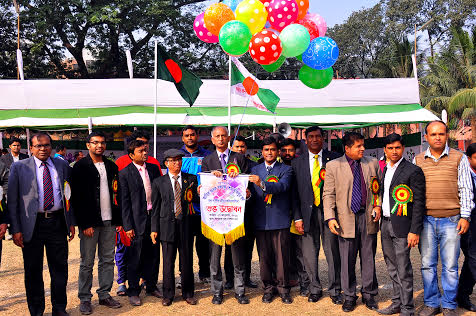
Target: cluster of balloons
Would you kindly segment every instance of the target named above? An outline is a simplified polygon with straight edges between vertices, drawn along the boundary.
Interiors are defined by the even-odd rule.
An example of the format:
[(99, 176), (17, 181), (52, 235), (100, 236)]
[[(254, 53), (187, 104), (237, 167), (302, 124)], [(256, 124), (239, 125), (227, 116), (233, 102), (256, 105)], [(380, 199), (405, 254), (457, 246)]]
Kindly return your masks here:
[(299, 72), (299, 78), (306, 86), (316, 89), (324, 88), (332, 81), (333, 73), (332, 67), (338, 58), (339, 50), (335, 40), (325, 36), (327, 29), (326, 22), (320, 15), (308, 12), (309, 6), (309, 0), (225, 0), (209, 6), (204, 12), (197, 16), (194, 22), (194, 29), (197, 36), (203, 41), (209, 43), (219, 43), (224, 51), (229, 55), (237, 57), (249, 53), (252, 59), (263, 67), (267, 72), (274, 72), (282, 66), (286, 58), (297, 58), (304, 63)]

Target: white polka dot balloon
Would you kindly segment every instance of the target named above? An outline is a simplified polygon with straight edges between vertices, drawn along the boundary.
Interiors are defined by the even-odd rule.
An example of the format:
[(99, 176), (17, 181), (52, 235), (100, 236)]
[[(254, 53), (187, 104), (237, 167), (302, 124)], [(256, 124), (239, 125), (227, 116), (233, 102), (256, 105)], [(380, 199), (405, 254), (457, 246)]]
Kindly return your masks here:
[(280, 31), (289, 25), (295, 22), (297, 18), (299, 13), (299, 9), (296, 0), (272, 0), (267, 8), (268, 12), (268, 20), (272, 27), (277, 30)]
[(206, 27), (204, 21), (204, 12), (203, 12), (195, 18), (193, 26), (196, 34), (199, 39), (207, 43), (217, 43), (219, 40), (218, 36), (212, 34)]
[(281, 41), (277, 35), (273, 32), (267, 29), (265, 29), (258, 33), (253, 36), (250, 42), (249, 48), (249, 52), (253, 60), (257, 63), (263, 65), (269, 65), (277, 61), (281, 55), (282, 51), (282, 45)]

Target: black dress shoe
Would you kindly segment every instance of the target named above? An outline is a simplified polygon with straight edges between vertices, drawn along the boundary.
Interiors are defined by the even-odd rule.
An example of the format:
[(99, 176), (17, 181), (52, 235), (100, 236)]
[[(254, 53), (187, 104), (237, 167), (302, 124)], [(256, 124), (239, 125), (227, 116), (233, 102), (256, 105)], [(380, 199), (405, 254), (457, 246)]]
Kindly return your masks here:
[(167, 298), (163, 298), (162, 301), (162, 305), (165, 306), (170, 306), (172, 304), (172, 300)]
[(231, 282), (227, 281), (226, 283), (225, 281), (224, 288), (224, 289), (229, 290), (233, 288), (234, 288), (234, 282)]
[(92, 306), (90, 301), (84, 301), (80, 302), (79, 310), (82, 315), (88, 315), (92, 314)]
[(235, 298), (236, 298), (239, 304), (249, 304), (250, 302), (248, 298), (245, 294), (240, 294), (242, 295), (235, 294)]
[(356, 306), (356, 302), (355, 300), (349, 301), (351, 300), (345, 300), (342, 306), (342, 310), (345, 312), (350, 312), (354, 310)]
[(309, 289), (307, 288), (300, 288), (300, 292), (299, 295), (303, 297), (308, 297), (310, 293)]
[(147, 292), (147, 294), (146, 292), (147, 296), (153, 296), (157, 298), (162, 298), (162, 296), (159, 290), (157, 289), (151, 292)]
[(223, 303), (223, 295), (219, 294), (218, 295), (214, 295), (212, 299), (212, 304), (219, 305)]
[(316, 294), (310, 294), (308, 298), (308, 302), (310, 302), (314, 303), (318, 301), (322, 296), (323, 295), (322, 292), (320, 292)]
[(342, 305), (344, 301), (344, 299), (341, 293), (338, 294), (334, 296), (331, 296), (332, 303), (338, 305)]
[(457, 299), (458, 305), (460, 307), (467, 310), (474, 312), (476, 312), (476, 305), (472, 304), (470, 300), (469, 301), (469, 297), (468, 299), (463, 299), (461, 300)]
[(398, 314), (402, 311), (401, 310), (400, 306), (398, 306), (393, 304), (383, 309), (378, 309), (377, 312), (382, 315), (389, 315)]
[(190, 298), (186, 298), (185, 301), (188, 303), (186, 304), (193, 305), (197, 305), (198, 301), (195, 297), (188, 297)]
[(129, 299), (130, 304), (133, 306), (140, 306), (141, 304), (141, 300), (139, 296), (130, 296)]
[(273, 301), (274, 297), (275, 296), (271, 293), (265, 293), (262, 298), (262, 302), (265, 303), (271, 303)]
[(109, 297), (105, 299), (100, 299), (99, 301), (99, 305), (101, 305), (114, 309), (121, 308), (122, 306), (120, 303), (111, 297)]
[(294, 301), (293, 300), (289, 293), (286, 293), (281, 295), (281, 299), (284, 304), (290, 304)]
[(441, 311), (440, 307), (435, 307), (437, 308), (427, 306), (425, 305), (423, 309), (420, 311), (418, 315), (421, 316), (433, 316), (438, 314), (442, 312)]
[(52, 316), (69, 316), (69, 312), (68, 314), (66, 311), (52, 311)]
[(244, 281), (246, 282), (244, 283), (246, 287), (251, 288), (257, 288), (258, 286), (259, 285), (251, 280), (246, 280), (248, 281)]
[(374, 298), (375, 297), (370, 297), (367, 299), (366, 299), (362, 297), (362, 301), (366, 306), (368, 309), (373, 310), (378, 310), (378, 306)]

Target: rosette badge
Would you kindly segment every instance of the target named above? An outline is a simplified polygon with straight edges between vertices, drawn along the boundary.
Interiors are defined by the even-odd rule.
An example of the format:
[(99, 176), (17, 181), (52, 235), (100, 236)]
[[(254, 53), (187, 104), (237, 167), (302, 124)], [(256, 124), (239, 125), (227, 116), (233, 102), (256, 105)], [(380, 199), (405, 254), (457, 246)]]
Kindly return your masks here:
[(373, 207), (376, 207), (379, 203), (379, 199), (378, 195), (380, 190), (380, 186), (378, 181), (377, 178), (373, 177), (371, 181), (372, 202)]
[(319, 172), (319, 177), (316, 183), (316, 185), (319, 189), (323, 189), (322, 188), (325, 178), (326, 172), (325, 168), (321, 168)]
[[(279, 178), (273, 175), (269, 175), (265, 180), (267, 182), (277, 183), (279, 180)], [(266, 204), (271, 204), (272, 196), (272, 194), (266, 194), (264, 202), (265, 200)]]
[(225, 171), (228, 175), (231, 172), (237, 173), (237, 174), (241, 173), (241, 169), (240, 168), (237, 164), (233, 163), (228, 163), (225, 167)]
[(395, 201), (395, 204), (391, 211), (392, 215), (393, 214), (397, 211), (397, 216), (407, 216), (407, 205), (409, 202), (413, 202), (413, 193), (409, 186), (405, 185), (406, 184), (402, 184), (395, 187), (392, 193), (392, 196)]
[(186, 189), (185, 194), (185, 200), (188, 204), (188, 210), (190, 215), (195, 214), (195, 212), (192, 201), (193, 201), (193, 192), (191, 187), (193, 183)]

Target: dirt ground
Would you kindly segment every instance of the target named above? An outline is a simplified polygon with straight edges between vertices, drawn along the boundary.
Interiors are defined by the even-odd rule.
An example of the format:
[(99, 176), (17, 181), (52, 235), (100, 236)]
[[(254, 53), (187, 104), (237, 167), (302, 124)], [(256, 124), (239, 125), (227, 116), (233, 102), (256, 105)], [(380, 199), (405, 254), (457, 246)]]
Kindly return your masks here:
[[(196, 296), (199, 301), (197, 306), (190, 306), (182, 300), (178, 289), (174, 303), (168, 307), (163, 307), (159, 298), (141, 296), (144, 305), (138, 307), (132, 307), (128, 302), (127, 297), (116, 297), (117, 284), (114, 283), (111, 294), (121, 302), (122, 308), (114, 310), (98, 305), (97, 294), (93, 298), (93, 315), (167, 315), (171, 314), (180, 315), (309, 315), (349, 315), (341, 311), (341, 306), (334, 305), (326, 292), (321, 300), (316, 303), (308, 303), (307, 299), (299, 296), (299, 291), (297, 287), (292, 289), (293, 304), (284, 305), (278, 297), (270, 304), (261, 303), (262, 289), (246, 289), (251, 301), (249, 305), (238, 305), (232, 291), (226, 291), (224, 304), (217, 306), (211, 303), (212, 297), (209, 286), (200, 283), (197, 276), (198, 268), (196, 257), (194, 257), (194, 269), (196, 276)], [(15, 315), (28, 315), (24, 285), (23, 262), (20, 248), (16, 247), (12, 241), (3, 241), (3, 247), (2, 264), (0, 268), (0, 316)], [(67, 311), (72, 315), (79, 315), (79, 300), (77, 296), (77, 285), (79, 265), (79, 240), (77, 236), (70, 244), (69, 255), (69, 263), (68, 302)], [(379, 237), (378, 249), (376, 258), (377, 274), (379, 285), (379, 293), (377, 300), (380, 308), (390, 305), (391, 284), (381, 250)], [(423, 293), (420, 269), (420, 256), (418, 250), (412, 249), (412, 261), (414, 270), (415, 302), (418, 311), (423, 306)], [(51, 315), (51, 310), (48, 269), (45, 258), (44, 273), (44, 279), (46, 287), (46, 315)], [(327, 265), (322, 250), (319, 257), (320, 276), (324, 289), (327, 285)], [(375, 312), (368, 310), (362, 303), (359, 297), (357, 309), (350, 315), (379, 315)], [(255, 248), (253, 259), (252, 276), (253, 281), (259, 281), (259, 271), (258, 256)], [(94, 281), (92, 291), (93, 295), (98, 286), (97, 279), (97, 262), (94, 269)], [(468, 312), (458, 308), (459, 315), (475, 315), (476, 313)], [(476, 303), (476, 295), (472, 294), (471, 300)], [(159, 274), (159, 283), (162, 279), (162, 273)], [(360, 282), (360, 271), (358, 271), (358, 282)], [(462, 255), (460, 261), (460, 269), (462, 262)]]

